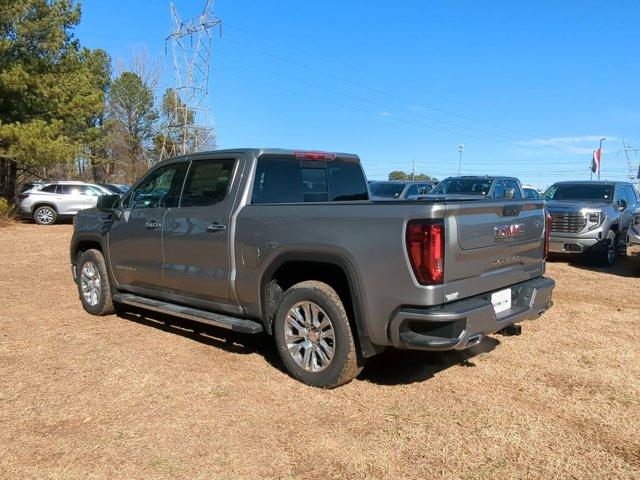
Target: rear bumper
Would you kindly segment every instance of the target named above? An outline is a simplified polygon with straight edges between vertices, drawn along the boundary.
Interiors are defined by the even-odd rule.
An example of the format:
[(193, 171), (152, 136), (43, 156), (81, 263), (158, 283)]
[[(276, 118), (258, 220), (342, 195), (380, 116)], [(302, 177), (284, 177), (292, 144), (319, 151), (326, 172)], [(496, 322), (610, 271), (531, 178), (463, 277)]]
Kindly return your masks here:
[(17, 210), (18, 215), (22, 218), (30, 218), (34, 215), (33, 214), (30, 206), (27, 206), (20, 204)]
[(429, 350), (436, 351), (468, 348), (480, 342), (483, 336), (494, 333), (508, 326), (528, 319), (537, 318), (552, 306), (552, 293), (555, 283), (553, 279), (542, 277), (511, 286), (512, 294), (512, 308), (496, 315), (491, 300), (491, 292), (438, 307), (426, 308), (402, 308), (396, 312), (389, 325), (389, 333), (392, 345), (398, 348)]
[(597, 245), (601, 241), (597, 238), (590, 238), (568, 237), (557, 236), (552, 234), (550, 238), (549, 251), (553, 253), (581, 253)]

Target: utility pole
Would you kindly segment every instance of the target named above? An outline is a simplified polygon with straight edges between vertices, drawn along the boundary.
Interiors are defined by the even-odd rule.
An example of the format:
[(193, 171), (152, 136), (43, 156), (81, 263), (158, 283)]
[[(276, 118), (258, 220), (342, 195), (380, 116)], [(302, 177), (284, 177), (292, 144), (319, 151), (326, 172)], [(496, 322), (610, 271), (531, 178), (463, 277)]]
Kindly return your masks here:
[(415, 179), (415, 158), (413, 158), (412, 161), (412, 169), (411, 180), (414, 181)]
[(207, 0), (200, 15), (189, 20), (181, 21), (175, 3), (171, 3), (171, 13), (173, 21), (173, 31), (165, 40), (166, 45), (171, 42), (174, 71), (174, 79), (173, 98), (171, 98), (172, 116), (165, 127), (161, 159), (173, 156), (206, 150), (216, 147), (215, 129), (212, 120), (208, 97), (209, 89), (209, 76), (212, 48), (212, 31), (217, 27), (221, 30), (221, 19), (213, 15), (213, 0)]
[(459, 157), (459, 161), (458, 176), (462, 175), (461, 174), (462, 166), (462, 155), (464, 150), (464, 146), (463, 144), (459, 144), (458, 147)]

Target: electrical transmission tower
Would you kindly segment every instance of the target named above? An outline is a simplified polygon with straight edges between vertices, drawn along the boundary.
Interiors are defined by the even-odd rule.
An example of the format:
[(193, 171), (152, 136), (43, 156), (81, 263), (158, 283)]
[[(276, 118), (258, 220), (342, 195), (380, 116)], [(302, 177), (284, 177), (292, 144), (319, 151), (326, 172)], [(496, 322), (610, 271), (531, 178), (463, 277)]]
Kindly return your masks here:
[(623, 147), (618, 150), (618, 154), (623, 153), (625, 155), (628, 167), (628, 179), (633, 182), (635, 179), (638, 183), (638, 187), (640, 190), (640, 165), (637, 160), (637, 155), (639, 151), (640, 153), (640, 148), (634, 147), (630, 145), (623, 139), (622, 141)]
[(206, 4), (200, 15), (189, 20), (182, 21), (174, 3), (170, 3), (173, 26), (172, 33), (164, 41), (171, 44), (174, 70), (174, 87), (166, 98), (163, 106), (168, 112), (168, 120), (163, 137), (161, 159), (216, 148), (215, 130), (208, 99), (209, 79), (213, 33), (217, 27), (222, 35), (221, 20), (213, 14), (213, 0), (206, 0)]

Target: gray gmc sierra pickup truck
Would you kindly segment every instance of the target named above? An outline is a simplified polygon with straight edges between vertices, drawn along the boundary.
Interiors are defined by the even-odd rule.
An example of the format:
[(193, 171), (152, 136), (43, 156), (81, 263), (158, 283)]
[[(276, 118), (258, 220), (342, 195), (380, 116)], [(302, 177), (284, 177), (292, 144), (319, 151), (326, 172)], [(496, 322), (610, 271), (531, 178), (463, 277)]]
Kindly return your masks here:
[(638, 196), (633, 185), (627, 182), (587, 181), (568, 181), (555, 183), (546, 190), (544, 197), (547, 202), (546, 207), (552, 218), (550, 237), (550, 249), (552, 253), (567, 254), (584, 254), (589, 255), (602, 265), (609, 266), (614, 265), (619, 253), (623, 253), (627, 250), (628, 234), (635, 211), (638, 206)]
[(550, 307), (554, 281), (543, 276), (549, 228), (542, 201), (438, 198), (416, 201), (370, 201), (367, 183), (357, 155), (271, 149), (240, 149), (201, 153), (167, 160), (156, 165), (124, 197), (102, 196), (97, 207), (77, 214), (69, 253), (83, 308), (93, 315), (106, 315), (128, 306), (165, 313), (239, 332), (271, 334), (288, 373), (303, 382), (319, 387), (334, 387), (349, 381), (361, 370), (364, 360), (389, 347), (432, 350), (465, 349), (480, 342), (483, 336), (503, 330), (522, 320), (538, 317)]

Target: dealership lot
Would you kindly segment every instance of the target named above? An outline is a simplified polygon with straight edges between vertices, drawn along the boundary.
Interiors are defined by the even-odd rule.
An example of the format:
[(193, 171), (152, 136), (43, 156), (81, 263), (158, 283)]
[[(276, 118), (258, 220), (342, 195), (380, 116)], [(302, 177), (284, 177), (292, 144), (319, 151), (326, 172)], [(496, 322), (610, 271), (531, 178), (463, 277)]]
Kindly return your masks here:
[(492, 336), (469, 351), (444, 354), (390, 351), (374, 358), (355, 381), (332, 392), (310, 388), (288, 377), (279, 366), (277, 355), (270, 340), (243, 336), (231, 337), (221, 330), (190, 331), (191, 324), (176, 322), (167, 327), (158, 316), (92, 317), (83, 311), (69, 270), (68, 249), (72, 228), (69, 224), (42, 227), (22, 223), (0, 231), (0, 478), (69, 478), (90, 477), (147, 478), (343, 478), (599, 478), (640, 478), (640, 353), (637, 347), (640, 278), (626, 257), (610, 270), (557, 260), (548, 265), (548, 275), (557, 281), (553, 308), (540, 319), (525, 323), (520, 337)]

